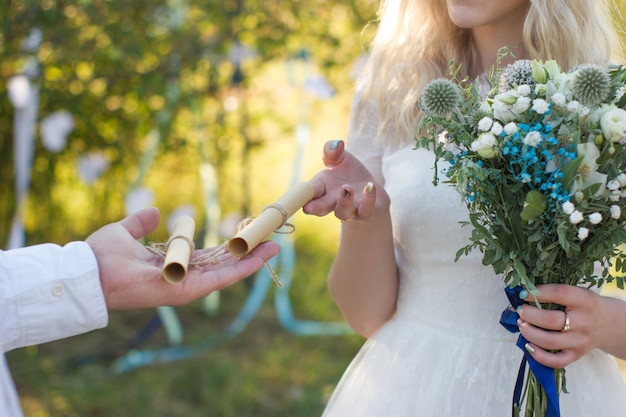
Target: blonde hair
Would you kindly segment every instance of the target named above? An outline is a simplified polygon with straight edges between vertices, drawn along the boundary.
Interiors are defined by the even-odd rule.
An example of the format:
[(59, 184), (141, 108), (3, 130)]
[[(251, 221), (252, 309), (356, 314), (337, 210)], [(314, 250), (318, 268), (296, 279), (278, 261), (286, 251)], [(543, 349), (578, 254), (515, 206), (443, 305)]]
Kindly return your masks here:
[[(415, 136), (420, 114), (417, 103), (426, 84), (434, 78), (449, 76), (450, 62), (463, 63), (461, 75), (467, 75), (476, 66), (474, 48), (469, 30), (456, 27), (448, 17), (447, 8), (444, 0), (382, 0), (378, 14), (379, 18), (378, 29), (371, 45), (368, 62), (360, 81), (362, 106), (368, 103), (376, 106), (379, 117), (379, 133), (385, 132), (388, 137), (410, 140)], [(530, 59), (556, 60), (562, 69), (570, 69), (582, 63), (604, 64), (622, 61), (622, 49), (611, 16), (618, 10), (611, 6), (608, 0), (530, 0), (523, 30), (524, 46)]]

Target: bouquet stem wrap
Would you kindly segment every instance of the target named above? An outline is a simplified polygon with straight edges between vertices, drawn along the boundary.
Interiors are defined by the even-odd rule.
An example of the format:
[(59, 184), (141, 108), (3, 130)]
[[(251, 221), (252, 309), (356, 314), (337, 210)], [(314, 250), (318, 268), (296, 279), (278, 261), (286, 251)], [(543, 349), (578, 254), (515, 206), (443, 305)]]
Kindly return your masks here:
[[(540, 391), (533, 396), (540, 396), (539, 403), (544, 403), (546, 407), (545, 417), (560, 417), (559, 396), (559, 390), (557, 386), (557, 374), (564, 371), (561, 369), (556, 369), (548, 367), (539, 363), (526, 351), (525, 346), (528, 342), (520, 333), (516, 344), (525, 354), (520, 365), (515, 387), (512, 406), (512, 416), (515, 417), (519, 415), (519, 409), (523, 400), (522, 395), (523, 382), (527, 364), (530, 369), (527, 380), (526, 393), (532, 384)], [(513, 333), (519, 332), (517, 321), (520, 315), (515, 311), (517, 307), (525, 303), (519, 296), (520, 292), (523, 288), (520, 285), (513, 288), (507, 287), (505, 291), (511, 305), (512, 309), (508, 308), (502, 312), (500, 323), (508, 330)], [(526, 401), (530, 401), (530, 396), (527, 395)], [(546, 401), (540, 400), (542, 396)]]

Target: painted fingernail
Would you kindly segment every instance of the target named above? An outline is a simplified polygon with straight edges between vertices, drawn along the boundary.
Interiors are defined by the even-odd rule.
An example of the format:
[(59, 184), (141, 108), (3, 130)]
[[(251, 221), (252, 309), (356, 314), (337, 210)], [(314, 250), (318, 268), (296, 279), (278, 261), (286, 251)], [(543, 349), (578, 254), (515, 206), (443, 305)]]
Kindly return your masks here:
[(516, 311), (519, 315), (520, 314), (522, 307), (522, 305), (518, 305), (520, 306), (517, 306)]
[(519, 294), (519, 298), (523, 300), (525, 300), (528, 296), (529, 294), (527, 290), (521, 290)]
[(524, 346), (525, 350), (531, 354), (533, 354), (535, 353), (535, 349), (530, 343), (526, 343)]
[(372, 194), (374, 191), (375, 187), (373, 182), (368, 182), (366, 185), (366, 189), (368, 194)]
[(348, 189), (344, 187), (343, 190), (343, 197), (346, 198), (350, 197), (351, 194), (349, 189)]
[(521, 318), (517, 320), (518, 329), (519, 328), (521, 328), (525, 322), (521, 319)]
[(335, 150), (341, 141), (342, 140), (334, 140), (331, 144), (331, 150)]

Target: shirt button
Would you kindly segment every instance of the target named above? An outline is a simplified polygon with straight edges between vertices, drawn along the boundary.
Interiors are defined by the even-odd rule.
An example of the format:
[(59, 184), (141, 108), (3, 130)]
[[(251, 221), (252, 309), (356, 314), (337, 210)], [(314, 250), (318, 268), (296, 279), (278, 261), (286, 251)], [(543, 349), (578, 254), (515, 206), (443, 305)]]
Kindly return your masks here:
[(62, 296), (65, 292), (65, 286), (62, 284), (55, 284), (52, 288), (52, 294), (55, 296)]

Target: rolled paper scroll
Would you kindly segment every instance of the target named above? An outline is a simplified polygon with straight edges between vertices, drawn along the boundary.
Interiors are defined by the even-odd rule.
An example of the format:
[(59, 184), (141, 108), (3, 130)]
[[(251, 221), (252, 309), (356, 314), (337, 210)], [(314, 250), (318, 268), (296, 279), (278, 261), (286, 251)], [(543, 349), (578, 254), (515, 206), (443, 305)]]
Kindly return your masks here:
[(267, 206), (258, 217), (253, 220), (228, 242), (228, 249), (231, 254), (236, 257), (244, 256), (257, 246), (265, 238), (271, 233), (284, 225), (291, 216), (313, 198), (314, 193), (313, 188), (309, 182), (300, 182), (288, 191), (273, 204)]
[(176, 284), (182, 282), (186, 276), (191, 255), (194, 249), (194, 240), (195, 222), (190, 216), (181, 216), (177, 221), (167, 246), (167, 250), (162, 271), (162, 276), (167, 282)]

